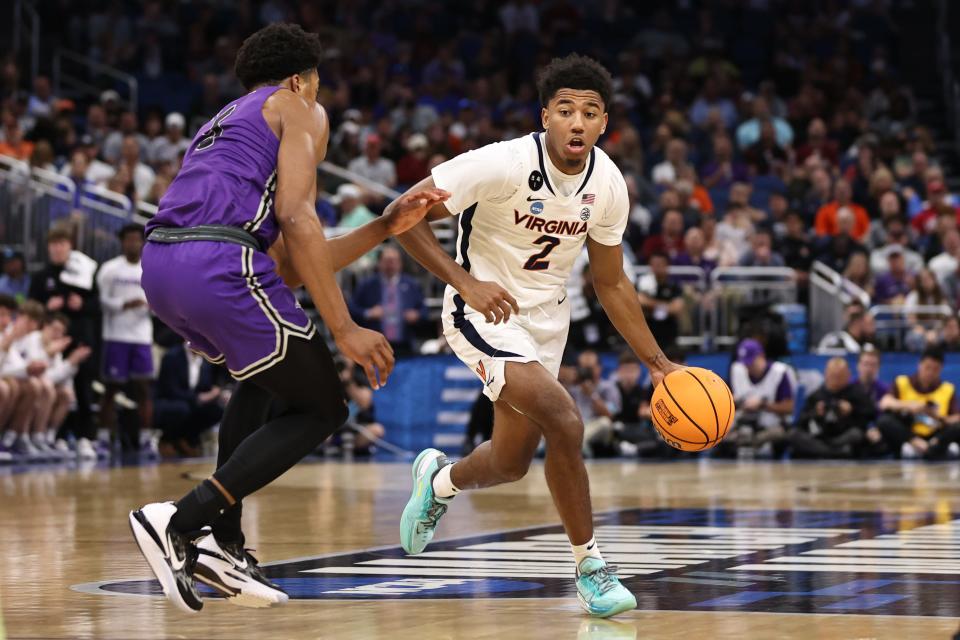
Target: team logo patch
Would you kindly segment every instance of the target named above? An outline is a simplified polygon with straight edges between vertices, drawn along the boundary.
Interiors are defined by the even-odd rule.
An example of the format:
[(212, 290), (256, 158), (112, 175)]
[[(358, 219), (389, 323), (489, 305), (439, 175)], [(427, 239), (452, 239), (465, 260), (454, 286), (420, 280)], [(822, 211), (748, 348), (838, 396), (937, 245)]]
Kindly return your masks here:
[(544, 206), (543, 202), (539, 201), (534, 201), (530, 206), (530, 214), (536, 215), (541, 214), (544, 210)]
[[(635, 509), (596, 514), (596, 534), (608, 562), (616, 565), (626, 587), (643, 596), (643, 608), (651, 610), (960, 617), (960, 583), (954, 561), (960, 520), (949, 514), (917, 511), (889, 512), (692, 509)], [(264, 564), (265, 574), (296, 600), (372, 600), (494, 598), (573, 598), (573, 572), (569, 543), (560, 524), (435, 542), (421, 556), (407, 556), (399, 546)], [(99, 595), (163, 597), (159, 583), (149, 578), (75, 584), (73, 590)], [(207, 587), (199, 585), (204, 597), (215, 597)]]
[(585, 222), (590, 219), (591, 215), (591, 211), (589, 207), (584, 207), (580, 213), (580, 219)]
[(544, 183), (544, 179), (542, 175), (539, 170), (533, 170), (528, 179), (528, 184), (529, 188), (533, 191), (537, 191), (542, 187)]
[(669, 410), (666, 405), (664, 400), (661, 400), (656, 403), (655, 407), (658, 413), (667, 424), (668, 425), (675, 424), (679, 420)]

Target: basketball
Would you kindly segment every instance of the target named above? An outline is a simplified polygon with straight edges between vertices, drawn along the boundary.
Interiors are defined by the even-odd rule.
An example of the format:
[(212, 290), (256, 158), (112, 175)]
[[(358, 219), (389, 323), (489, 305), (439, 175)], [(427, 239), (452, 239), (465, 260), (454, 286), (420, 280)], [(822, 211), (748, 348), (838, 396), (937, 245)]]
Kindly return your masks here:
[(664, 442), (677, 449), (685, 451), (700, 451), (711, 448), (725, 437), (734, 419), (735, 409), (732, 393), (726, 383), (713, 371), (696, 366), (669, 373), (654, 392), (651, 407), (651, 417), (655, 428)]

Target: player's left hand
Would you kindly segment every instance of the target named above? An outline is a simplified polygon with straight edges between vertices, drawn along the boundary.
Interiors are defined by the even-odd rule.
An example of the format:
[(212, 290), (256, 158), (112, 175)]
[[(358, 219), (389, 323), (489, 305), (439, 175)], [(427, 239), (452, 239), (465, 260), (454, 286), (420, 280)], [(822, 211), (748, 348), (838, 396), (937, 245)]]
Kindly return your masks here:
[(674, 371), (682, 370), (687, 367), (668, 361), (666, 361), (664, 365), (656, 369), (651, 369), (651, 380), (655, 389), (659, 385), (666, 376)]
[(391, 203), (384, 212), (383, 217), (390, 235), (398, 235), (403, 233), (419, 223), (432, 207), (447, 200), (451, 194), (443, 189), (432, 188), (412, 193), (406, 194)]

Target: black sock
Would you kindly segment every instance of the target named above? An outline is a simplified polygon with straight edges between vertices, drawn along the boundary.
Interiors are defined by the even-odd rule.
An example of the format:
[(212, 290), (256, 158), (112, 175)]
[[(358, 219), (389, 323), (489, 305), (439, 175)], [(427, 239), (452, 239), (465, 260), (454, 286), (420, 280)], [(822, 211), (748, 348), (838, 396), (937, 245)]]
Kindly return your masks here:
[(182, 533), (186, 533), (198, 531), (204, 526), (211, 524), (230, 505), (227, 499), (210, 480), (205, 480), (176, 502), (177, 511), (170, 522), (174, 529)]
[(242, 503), (238, 502), (225, 510), (211, 525), (213, 533), (218, 543), (223, 544), (238, 544), (242, 546), (244, 542), (244, 536), (241, 529), (242, 509)]

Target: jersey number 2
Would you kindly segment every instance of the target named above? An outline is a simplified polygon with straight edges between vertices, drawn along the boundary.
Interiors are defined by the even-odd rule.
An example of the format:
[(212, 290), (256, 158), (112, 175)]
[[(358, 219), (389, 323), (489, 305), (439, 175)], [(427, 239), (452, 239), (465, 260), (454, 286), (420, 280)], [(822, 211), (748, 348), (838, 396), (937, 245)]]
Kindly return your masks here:
[(545, 259), (560, 243), (560, 239), (549, 235), (542, 235), (532, 243), (536, 245), (544, 245), (544, 247), (537, 253), (529, 257), (523, 267), (524, 269), (533, 271), (549, 269), (550, 261)]

